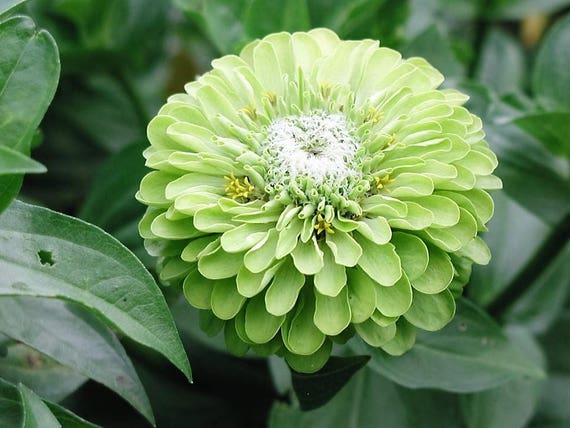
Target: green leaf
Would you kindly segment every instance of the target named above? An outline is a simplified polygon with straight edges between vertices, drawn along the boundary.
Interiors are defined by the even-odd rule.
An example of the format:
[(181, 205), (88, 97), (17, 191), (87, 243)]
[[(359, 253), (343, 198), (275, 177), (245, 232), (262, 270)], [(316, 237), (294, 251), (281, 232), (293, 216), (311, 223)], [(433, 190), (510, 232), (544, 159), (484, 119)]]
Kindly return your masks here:
[(79, 303), (92, 310), (128, 337), (163, 354), (190, 379), (191, 375), (188, 361), (164, 298), (150, 274), (136, 258), (116, 240), (98, 228), (80, 220), (45, 209), (16, 201), (0, 217), (0, 270), (4, 273), (0, 278), (0, 296), (31, 296), (60, 298)]
[(23, 411), (20, 394), (17, 388), (9, 383), (0, 378), (0, 426), (9, 427), (21, 427), (23, 423)]
[(46, 404), (57, 419), (63, 428), (102, 428), (97, 425), (91, 423), (76, 415), (72, 412), (54, 403), (49, 402), (45, 401)]
[(530, 15), (541, 14), (551, 14), (570, 5), (570, 0), (543, 0), (539, 1), (533, 0), (497, 0), (491, 3), (492, 7), (488, 8), (485, 15), (491, 19), (509, 19), (518, 20), (526, 17)]
[[(42, 354), (34, 349), (16, 341), (13, 341), (6, 346), (7, 353), (0, 358), (0, 376), (13, 384), (22, 383), (29, 387), (42, 397), (55, 401), (59, 401), (63, 399), (82, 385), (88, 379), (69, 368), (61, 365), (52, 359)], [(4, 299), (8, 302), (11, 298), (0, 298), (0, 304)]]
[(379, 373), (400, 384), (412, 388), (436, 388), (456, 392), (476, 392), (500, 385), (510, 380), (523, 377), (540, 378), (544, 376), (543, 370), (524, 355), (517, 346), (510, 341), (492, 319), (474, 305), (465, 300), (459, 300), (457, 313), (453, 321), (443, 329), (435, 333), (425, 333), (418, 336), (415, 346), (402, 356), (393, 357), (378, 349), (367, 347), (361, 342), (357, 342), (352, 345), (356, 353), (373, 355), (369, 366)]
[(499, 94), (505, 94), (520, 91), (523, 85), (526, 73), (527, 73), (523, 48), (517, 40), (508, 33), (493, 27), (487, 34), (484, 41), (480, 57), (476, 74), (479, 81), (485, 84)]
[(18, 387), (21, 397), (24, 415), (23, 428), (60, 428), (61, 426), (46, 404), (32, 391), (22, 384), (19, 384)]
[(299, 401), (302, 410), (313, 410), (325, 404), (333, 398), (336, 394), (351, 378), (356, 372), (366, 365), (370, 358), (369, 356), (356, 356), (347, 358), (335, 357), (331, 357), (322, 369), (315, 373), (311, 374), (305, 374), (292, 372), (292, 384)]
[(568, 71), (570, 68), (570, 52), (567, 48), (567, 42), (570, 37), (570, 14), (565, 14), (550, 30), (546, 36), (537, 56), (533, 76), (533, 89), (538, 100), (547, 110), (568, 110), (570, 107), (570, 75)]
[(36, 349), (64, 365), (73, 369), (78, 373), (102, 383), (120, 395), (130, 403), (150, 421), (154, 422), (151, 407), (143, 387), (128, 357), (116, 337), (93, 316), (84, 310), (78, 310), (68, 307), (62, 301), (24, 297), (0, 297), (0, 331), (9, 336)]
[(247, 35), (253, 38), (262, 37), (272, 33), (283, 31), (291, 32), (309, 30), (310, 26), (309, 12), (306, 0), (253, 0), (246, 12), (244, 18), (244, 25)]
[(40, 173), (46, 172), (46, 168), (38, 162), (15, 150), (0, 144), (0, 175), (11, 174)]
[(570, 112), (548, 112), (544, 113), (532, 114), (517, 118), (514, 123), (522, 129), (536, 138), (546, 146), (552, 153), (570, 158), (570, 125)]
[(0, 6), (0, 16), (5, 14), (23, 3), (28, 0), (3, 0), (1, 5)]

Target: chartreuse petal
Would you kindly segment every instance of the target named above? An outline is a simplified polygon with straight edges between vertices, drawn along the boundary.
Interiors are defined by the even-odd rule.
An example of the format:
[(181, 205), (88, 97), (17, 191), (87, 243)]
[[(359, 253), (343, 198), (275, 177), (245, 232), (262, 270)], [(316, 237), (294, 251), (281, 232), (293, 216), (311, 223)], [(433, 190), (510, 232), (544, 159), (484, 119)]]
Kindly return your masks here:
[(157, 237), (171, 240), (188, 239), (204, 235), (204, 233), (195, 228), (191, 218), (180, 220), (170, 220), (166, 218), (165, 213), (164, 213), (157, 216), (152, 222), (150, 228), (151, 233)]
[(446, 192), (442, 191), (437, 193), (439, 194), (453, 200), (462, 208), (466, 209), (477, 219), (478, 225), (480, 230), (485, 230), (485, 223), (487, 223), (493, 215), (494, 207), (493, 201), (487, 192), (479, 189), (473, 189), (465, 192)]
[(416, 236), (408, 233), (398, 232), (394, 232), (391, 242), (396, 247), (396, 251), (401, 261), (402, 267), (409, 280), (413, 281), (424, 273), (427, 267), (429, 259), (429, 255), (428, 248), (422, 240)]
[(424, 330), (433, 331), (441, 330), (453, 317), (455, 313), (455, 302), (450, 291), (446, 289), (442, 292), (438, 294), (426, 294), (416, 291), (413, 294), (413, 301), (411, 307), (404, 315), (409, 322), (415, 326)]
[(431, 227), (420, 233), (425, 236), (433, 243), (445, 251), (449, 252), (453, 252), (457, 251), (472, 240), (477, 235), (477, 223), (474, 217), (467, 210), (460, 208), (461, 213), (459, 222), (454, 226), (447, 228), (439, 228)]
[(257, 224), (245, 223), (223, 233), (220, 241), (223, 249), (227, 252), (233, 253), (247, 251), (260, 241), (266, 236), (268, 228), (266, 224)]
[(278, 332), (285, 319), (285, 315), (277, 316), (273, 315), (266, 310), (264, 295), (260, 294), (249, 300), (246, 308), (245, 319), (245, 332), (250, 340), (257, 344), (262, 344), (270, 341)]
[(160, 271), (159, 275), (159, 279), (163, 282), (167, 282), (175, 280), (180, 279), (188, 274), (195, 265), (194, 263), (188, 263), (179, 258), (180, 257), (175, 256), (168, 260), (165, 264)]
[(261, 344), (252, 344), (251, 348), (257, 355), (264, 356), (269, 356), (277, 353), (283, 348), (283, 344), (281, 339), (278, 334), (269, 341), (265, 343)]
[(303, 226), (303, 220), (299, 219), (298, 217), (294, 217), (287, 226), (280, 230), (275, 255), (277, 259), (282, 258), (291, 253), (295, 248), (299, 239)]
[(390, 287), (386, 287), (378, 285), (375, 287), (376, 295), (375, 306), (384, 315), (388, 317), (397, 317), (405, 313), (410, 307), (412, 303), (412, 288), (406, 274), (403, 274), (396, 284)]
[[(348, 297), (351, 314), (351, 323), (362, 323), (372, 315), (376, 307), (376, 293), (375, 288), (379, 286), (359, 268), (348, 269)], [(390, 288), (394, 287), (386, 287)]]
[(243, 253), (227, 253), (220, 246), (212, 252), (202, 257), (198, 261), (198, 269), (202, 275), (210, 279), (222, 279), (235, 276), (239, 271), (243, 263)]
[(450, 227), (456, 225), (460, 219), (460, 212), (459, 207), (453, 200), (437, 195), (432, 195), (419, 198), (415, 198), (412, 200), (433, 213), (433, 225), (440, 227)]
[(393, 324), (383, 327), (375, 323), (371, 318), (362, 323), (354, 325), (355, 329), (362, 339), (370, 345), (375, 347), (379, 347), (389, 341), (395, 336), (396, 330), (396, 326)]
[(447, 288), (453, 279), (455, 270), (448, 254), (438, 248), (433, 246), (429, 246), (429, 261), (426, 270), (422, 275), (412, 281), (412, 287), (421, 292), (427, 294), (436, 294)]
[(486, 265), (490, 262), (491, 255), (490, 251), (487, 245), (480, 237), (476, 236), (475, 238), (466, 245), (459, 251), (455, 254), (466, 257), (478, 264), (482, 265)]
[(244, 296), (249, 298), (256, 295), (266, 287), (282, 264), (282, 262), (280, 262), (261, 272), (257, 273), (250, 272), (245, 266), (242, 266), (238, 272), (236, 280), (238, 292)]
[(222, 233), (231, 230), (237, 225), (232, 222), (230, 216), (226, 213), (217, 205), (207, 206), (196, 211), (194, 215), (194, 226), (199, 230), (211, 233)]
[(386, 327), (390, 325), (395, 323), (398, 319), (398, 317), (389, 317), (382, 314), (379, 310), (375, 310), (371, 317), (372, 320), (377, 324), (383, 327)]
[(382, 345), (382, 349), (391, 355), (400, 356), (412, 348), (415, 343), (416, 337), (416, 328), (403, 318), (400, 318), (396, 324), (396, 335), (390, 340)]
[(434, 220), (433, 213), (420, 205), (411, 201), (406, 201), (407, 213), (405, 217), (401, 218), (392, 218), (388, 220), (389, 223), (392, 228), (411, 230), (422, 230), (433, 224)]
[(203, 277), (196, 269), (191, 271), (186, 277), (183, 283), (183, 293), (188, 302), (193, 306), (199, 309), (211, 309), (211, 297), (215, 282)]
[(232, 277), (224, 280), (219, 280), (215, 282), (211, 297), (211, 308), (214, 314), (219, 318), (223, 320), (228, 320), (236, 316), (245, 302), (246, 298), (239, 294), (235, 285), (235, 281)]
[(235, 323), (235, 319), (226, 321), (224, 328), (224, 334), (226, 349), (232, 354), (236, 356), (244, 356), (248, 351), (250, 346), (245, 342), (241, 339), (237, 332)]
[(335, 233), (326, 235), (326, 243), (333, 253), (336, 263), (349, 267), (355, 266), (362, 255), (362, 248), (356, 240), (348, 233), (336, 229)]
[(285, 359), (291, 368), (296, 371), (303, 373), (313, 373), (321, 369), (329, 359), (332, 347), (332, 343), (330, 340), (326, 340), (320, 348), (315, 353), (308, 355), (301, 355), (288, 352), (285, 355)]
[(253, 273), (257, 273), (261, 272), (269, 267), (275, 258), (275, 250), (278, 238), (278, 233), (275, 229), (271, 229), (267, 234), (265, 238), (260, 241), (246, 253), (243, 258), (243, 262), (246, 268)]
[(373, 280), (382, 285), (387, 286), (392, 286), (398, 281), (402, 274), (401, 263), (393, 245), (389, 243), (384, 245), (378, 245), (364, 238), (357, 237), (357, 241), (362, 249), (362, 255), (359, 260), (358, 264)]
[(386, 186), (390, 192), (390, 196), (397, 198), (432, 195), (434, 189), (434, 185), (432, 180), (425, 175), (413, 173), (403, 173), (398, 175), (394, 178), (394, 182)]
[(282, 335), (284, 343), (290, 352), (301, 355), (309, 355), (315, 353), (322, 345), (325, 340), (325, 335), (318, 329), (313, 320), (315, 309), (314, 297), (310, 295), (311, 291), (309, 290), (303, 294), (296, 307), (295, 313), (288, 328), (282, 328)]
[(318, 329), (325, 334), (330, 336), (334, 336), (340, 333), (350, 324), (351, 318), (351, 310), (348, 299), (348, 290), (345, 286), (338, 295), (334, 297), (326, 296), (321, 294), (315, 289), (315, 305), (314, 322)]
[(273, 278), (272, 282), (265, 294), (265, 302), (267, 311), (276, 316), (284, 315), (290, 311), (296, 303), (299, 293), (305, 282), (305, 276), (298, 271), (293, 264), (289, 257), (281, 266)]
[(243, 342), (249, 345), (254, 345), (254, 343), (248, 336), (245, 329), (245, 323), (246, 309), (247, 305), (244, 305), (238, 313), (234, 319), (236, 333)]
[(382, 245), (387, 243), (391, 240), (392, 232), (391, 228), (386, 218), (382, 217), (367, 218), (365, 217), (358, 221), (358, 232), (371, 241), (377, 244)]
[(219, 333), (224, 327), (225, 321), (215, 316), (215, 314), (210, 310), (199, 310), (199, 325), (202, 331), (204, 331), (209, 337), (213, 337)]
[(293, 259), (295, 267), (303, 274), (308, 275), (313, 275), (319, 272), (324, 267), (323, 253), (319, 246), (315, 237), (313, 236), (309, 241), (305, 243), (300, 240), (291, 255)]
[(157, 238), (151, 230), (151, 226), (153, 221), (160, 215), (164, 213), (164, 210), (155, 208), (149, 207), (141, 219), (138, 225), (138, 229), (139, 233), (143, 239), (148, 240), (155, 239)]
[(168, 208), (172, 202), (167, 199), (165, 195), (165, 189), (168, 184), (178, 177), (175, 175), (160, 171), (153, 171), (146, 175), (141, 182), (140, 189), (136, 195), (137, 200), (147, 205), (162, 208)]
[(185, 246), (181, 254), (182, 259), (188, 262), (193, 262), (197, 261), (200, 254), (210, 244), (218, 238), (214, 235), (208, 235), (203, 237), (199, 238), (193, 240)]
[(314, 276), (314, 284), (316, 288), (321, 294), (333, 297), (337, 295), (347, 283), (347, 277), (345, 267), (335, 262), (333, 253), (331, 251), (327, 246), (322, 246), (324, 267)]

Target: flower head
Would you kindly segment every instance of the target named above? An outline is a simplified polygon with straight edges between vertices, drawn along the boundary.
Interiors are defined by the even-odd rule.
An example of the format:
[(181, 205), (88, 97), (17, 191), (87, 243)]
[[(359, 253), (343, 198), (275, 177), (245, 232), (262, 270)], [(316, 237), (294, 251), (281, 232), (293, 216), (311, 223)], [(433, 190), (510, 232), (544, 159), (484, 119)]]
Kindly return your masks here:
[(159, 257), (160, 279), (166, 283), (182, 283), (186, 299), (201, 311), (209, 332), (223, 327), (228, 348), (238, 355), (251, 349), (263, 355), (278, 353), (297, 371), (315, 372), (328, 360), (333, 342), (344, 342), (355, 333), (368, 343), (398, 356), (414, 344), (415, 329), (438, 330), (455, 315), (454, 295), (460, 294), (474, 263), (485, 264), (491, 255), (478, 235), (492, 215), (493, 203), (486, 190), (502, 186), (492, 173), (498, 163), (484, 139), (481, 121), (462, 106), (468, 98), (456, 90), (438, 89), (444, 78), (422, 58), (402, 59), (397, 51), (379, 47), (376, 41), (341, 41), (331, 30), (319, 29), (304, 33), (278, 33), (248, 44), (239, 56), (229, 55), (214, 61), (212, 70), (186, 86), (186, 93), (172, 96), (149, 125), (148, 134), (151, 145), (145, 152), (148, 166), (154, 170), (143, 179), (137, 198), (149, 207), (139, 227), (150, 253)]

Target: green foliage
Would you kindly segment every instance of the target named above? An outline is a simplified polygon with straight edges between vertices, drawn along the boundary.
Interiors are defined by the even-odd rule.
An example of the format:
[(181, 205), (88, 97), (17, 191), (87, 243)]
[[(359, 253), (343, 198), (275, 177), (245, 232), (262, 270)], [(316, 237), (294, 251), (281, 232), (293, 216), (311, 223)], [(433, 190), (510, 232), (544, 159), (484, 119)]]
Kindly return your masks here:
[[(173, 0), (1, 0), (0, 11), (0, 427), (81, 428), (140, 426), (249, 426), (292, 427), (502, 427), (563, 427), (569, 425), (570, 365), (570, 293), (570, 0), (499, 0), (464, 2), (449, 0)], [(334, 337), (331, 362), (310, 376), (291, 372), (280, 359), (229, 355), (218, 332), (223, 325), (206, 312), (189, 308), (179, 287), (159, 287), (155, 279), (176, 275), (178, 265), (157, 278), (152, 254), (177, 254), (181, 248), (144, 246), (137, 227), (145, 208), (133, 198), (146, 171), (143, 156), (147, 123), (170, 94), (209, 69), (209, 62), (222, 54), (237, 53), (247, 42), (273, 32), (306, 30), (327, 26), (345, 39), (372, 38), (409, 56), (423, 56), (446, 75), (444, 87), (457, 88), (471, 95), (467, 107), (482, 118), (487, 141), (500, 160), (497, 171), (505, 190), (494, 194), (495, 213), (483, 237), (493, 254), (489, 265), (475, 267), (452, 322), (438, 332), (414, 334), (406, 321), (398, 323), (399, 334), (392, 350), (413, 348), (399, 357), (340, 335)], [(451, 296), (439, 298), (436, 313), (411, 309), (409, 321), (435, 329), (454, 314)], [(401, 285), (385, 298), (407, 309), (410, 291)], [(329, 277), (319, 277), (318, 288), (333, 294), (339, 285)], [(443, 263), (431, 273), (447, 279), (451, 274)], [(536, 24), (531, 42), (517, 31)], [(276, 308), (284, 305), (283, 288), (271, 299)], [(229, 334), (228, 344), (238, 355), (244, 351)], [(380, 275), (389, 274), (371, 262), (366, 267)], [(189, 384), (188, 351), (196, 383)], [(227, 259), (218, 259), (211, 270), (226, 266)], [(271, 354), (270, 344), (260, 348), (260, 353)], [(457, 264), (455, 275), (466, 275)], [(421, 285), (432, 291), (433, 281)]]

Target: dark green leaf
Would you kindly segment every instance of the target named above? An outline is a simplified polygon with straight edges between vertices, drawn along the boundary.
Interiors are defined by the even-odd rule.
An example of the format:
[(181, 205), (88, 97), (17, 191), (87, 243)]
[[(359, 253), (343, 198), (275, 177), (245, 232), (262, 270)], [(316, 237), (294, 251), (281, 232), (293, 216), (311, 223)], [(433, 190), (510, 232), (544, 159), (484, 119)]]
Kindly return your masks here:
[(0, 217), (0, 271), (4, 272), (0, 279), (0, 296), (31, 296), (60, 298), (79, 303), (92, 310), (130, 338), (163, 354), (190, 379), (189, 364), (164, 298), (154, 280), (138, 259), (116, 240), (98, 228), (83, 221), (42, 208), (15, 201)]
[(262, 37), (268, 34), (281, 31), (289, 31), (289, 32), (306, 30), (310, 29), (310, 23), (308, 7), (306, 0), (253, 0), (246, 13), (244, 19), (244, 24), (246, 32), (252, 38)]
[(493, 7), (489, 8), (485, 11), (487, 16), (491, 19), (515, 19), (517, 20), (535, 14), (550, 14), (570, 5), (570, 0), (542, 0), (538, 1), (534, 0), (497, 0), (492, 3)]
[(0, 378), (0, 426), (5, 427), (18, 427), (22, 426), (23, 420), (23, 411), (20, 393), (16, 387)]
[(45, 166), (17, 151), (8, 147), (0, 145), (0, 175), (11, 174), (40, 173), (46, 172)]
[(458, 300), (457, 313), (453, 321), (443, 329), (437, 332), (420, 334), (414, 347), (404, 355), (396, 357), (388, 355), (379, 349), (368, 347), (361, 342), (355, 342), (353, 348), (357, 353), (373, 355), (368, 366), (397, 383), (412, 388), (436, 388), (456, 392), (475, 392), (498, 386), (510, 380), (523, 377), (541, 378), (545, 375), (542, 369), (520, 352), (519, 348), (505, 336), (497, 324), (479, 308), (465, 300)]
[(570, 158), (570, 112), (549, 112), (527, 115), (516, 119), (514, 123), (522, 129), (536, 138), (546, 146), (549, 150), (555, 154), (565, 156)]
[(527, 72), (525, 62), (524, 52), (519, 42), (509, 34), (493, 27), (487, 34), (480, 53), (480, 57), (478, 65), (477, 76), (478, 80), (487, 85), (499, 94), (503, 94), (513, 92), (521, 91)]
[(24, 416), (23, 428), (60, 428), (61, 426), (46, 404), (32, 391), (23, 384), (19, 384), (18, 387), (21, 397)]
[(50, 358), (23, 344), (14, 341), (6, 346), (6, 355), (0, 356), (0, 376), (14, 384), (23, 383), (43, 397), (55, 401), (60, 401), (75, 390), (84, 383), (87, 379), (70, 369), (59, 364)]
[(23, 3), (28, 0), (2, 0), (2, 2), (0, 5), (0, 15), (2, 15), (8, 12), (13, 9), (19, 5), (23, 4)]
[(57, 404), (49, 402), (45, 402), (51, 411), (63, 428), (102, 428), (97, 425), (91, 423), (76, 415), (70, 411), (62, 407)]
[(567, 14), (557, 22), (548, 33), (537, 56), (533, 76), (533, 88), (536, 96), (541, 104), (549, 110), (566, 110), (570, 109), (570, 72), (570, 51), (568, 48), (568, 41), (570, 38), (570, 14)]
[(303, 374), (292, 371), (292, 384), (300, 403), (301, 410), (313, 410), (327, 403), (350, 379), (356, 372), (366, 365), (370, 358), (369, 356), (355, 356), (353, 357), (331, 357), (323, 368), (314, 374)]
[(73, 369), (78, 373), (102, 383), (120, 395), (144, 415), (149, 421), (154, 422), (151, 407), (143, 387), (125, 351), (115, 336), (92, 315), (85, 311), (67, 307), (64, 302), (48, 299), (40, 299), (28, 297), (0, 297), (0, 331), (9, 336), (38, 350), (61, 364)]

